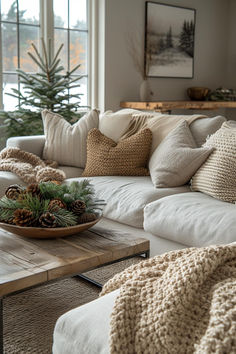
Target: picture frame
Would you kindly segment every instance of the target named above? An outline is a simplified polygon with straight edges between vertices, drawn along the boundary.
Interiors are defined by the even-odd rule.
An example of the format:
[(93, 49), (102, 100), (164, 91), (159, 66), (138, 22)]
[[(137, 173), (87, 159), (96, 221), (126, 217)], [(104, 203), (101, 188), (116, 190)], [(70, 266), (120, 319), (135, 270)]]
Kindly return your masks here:
[(183, 78), (190, 79), (194, 77), (194, 45), (195, 33), (196, 13), (195, 9), (166, 4), (159, 3), (151, 1), (146, 1), (145, 6), (145, 56), (144, 60), (145, 64), (145, 73), (147, 77), (178, 78)]

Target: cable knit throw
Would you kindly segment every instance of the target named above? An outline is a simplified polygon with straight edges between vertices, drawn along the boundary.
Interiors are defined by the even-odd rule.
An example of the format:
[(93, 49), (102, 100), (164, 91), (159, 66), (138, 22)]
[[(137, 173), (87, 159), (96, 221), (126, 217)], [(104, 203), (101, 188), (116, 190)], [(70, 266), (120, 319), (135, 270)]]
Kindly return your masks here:
[(192, 248), (169, 252), (163, 255), (155, 257), (130, 267), (106, 283), (102, 291), (101, 296), (120, 287), (120, 293), (116, 299), (111, 318), (110, 349), (112, 354), (116, 353), (129, 354), (136, 353), (141, 354), (159, 354), (206, 353), (231, 354), (236, 353), (236, 244), (224, 246), (214, 246), (203, 248)]
[(23, 151), (18, 148), (4, 148), (0, 153), (0, 171), (9, 171), (14, 173), (20, 177), (25, 183), (31, 183), (54, 180), (62, 182), (65, 178), (65, 174), (62, 170), (56, 169), (58, 163), (54, 161), (43, 161), (37, 156), (31, 153)]

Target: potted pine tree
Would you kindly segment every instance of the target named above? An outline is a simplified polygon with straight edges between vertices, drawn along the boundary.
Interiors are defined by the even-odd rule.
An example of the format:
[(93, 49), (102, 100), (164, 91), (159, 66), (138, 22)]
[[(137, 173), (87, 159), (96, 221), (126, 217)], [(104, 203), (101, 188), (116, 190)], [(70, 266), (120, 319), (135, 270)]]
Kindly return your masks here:
[[(20, 80), (24, 87), (24, 91), (16, 89), (12, 89), (12, 93), (7, 94), (18, 99), (19, 103), (15, 111), (0, 111), (0, 118), (3, 118), (6, 125), (7, 136), (32, 135), (43, 134), (43, 129), (41, 115), (41, 110), (48, 109), (60, 114), (70, 122), (80, 118), (81, 113), (78, 109), (80, 106), (80, 93), (70, 93), (69, 90), (81, 86), (77, 83), (82, 77), (73, 77), (73, 73), (80, 67), (80, 63), (69, 72), (65, 73), (65, 69), (60, 63), (59, 55), (63, 47), (63, 43), (52, 58), (51, 53), (51, 41), (49, 41), (49, 49), (47, 50), (44, 40), (42, 38), (42, 56), (39, 52), (35, 45), (32, 42), (33, 53), (29, 52), (27, 53), (40, 69), (36, 74), (29, 74), (20, 69), (17, 70)], [(70, 101), (73, 97), (73, 103)]]

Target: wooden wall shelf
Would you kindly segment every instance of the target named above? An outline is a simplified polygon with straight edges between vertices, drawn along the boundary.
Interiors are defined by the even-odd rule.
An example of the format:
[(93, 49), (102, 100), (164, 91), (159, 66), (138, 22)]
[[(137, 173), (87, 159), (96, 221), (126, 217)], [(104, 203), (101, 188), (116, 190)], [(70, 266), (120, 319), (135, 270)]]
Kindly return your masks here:
[(205, 110), (215, 110), (221, 108), (236, 108), (236, 101), (158, 101), (156, 102), (121, 102), (120, 105), (123, 108), (130, 108), (142, 110), (167, 111), (170, 111), (174, 109)]

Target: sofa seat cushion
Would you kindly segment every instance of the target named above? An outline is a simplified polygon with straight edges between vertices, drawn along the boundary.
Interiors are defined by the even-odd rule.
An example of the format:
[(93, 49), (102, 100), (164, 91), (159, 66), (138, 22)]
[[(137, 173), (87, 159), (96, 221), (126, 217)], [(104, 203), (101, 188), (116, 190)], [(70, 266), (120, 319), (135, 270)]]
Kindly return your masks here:
[[(100, 176), (98, 177), (90, 177), (88, 178), (95, 188), (96, 198), (105, 200), (107, 204), (104, 208), (103, 215), (108, 218), (134, 227), (143, 228), (143, 210), (146, 205), (153, 201), (171, 194), (190, 192), (189, 186), (183, 186), (175, 188), (165, 188), (155, 189), (149, 176), (134, 177), (128, 176)], [(70, 183), (75, 180), (81, 180), (81, 178), (72, 178), (64, 182), (66, 183)]]
[(199, 192), (191, 192), (166, 197), (151, 203), (144, 208), (144, 230), (155, 235), (160, 235), (164, 238), (190, 246), (198, 247), (216, 244), (224, 244), (236, 241), (236, 206), (232, 204), (221, 201)]
[(109, 354), (109, 343), (110, 321), (110, 317), (115, 300), (120, 290), (116, 290), (96, 300), (67, 312), (58, 319), (54, 330), (53, 347), (53, 354), (92, 354), (96, 353), (105, 354)]
[(71, 178), (80, 177), (82, 175), (83, 171), (83, 169), (82, 168), (66, 166), (59, 166), (59, 169), (63, 170), (66, 176), (66, 178)]

